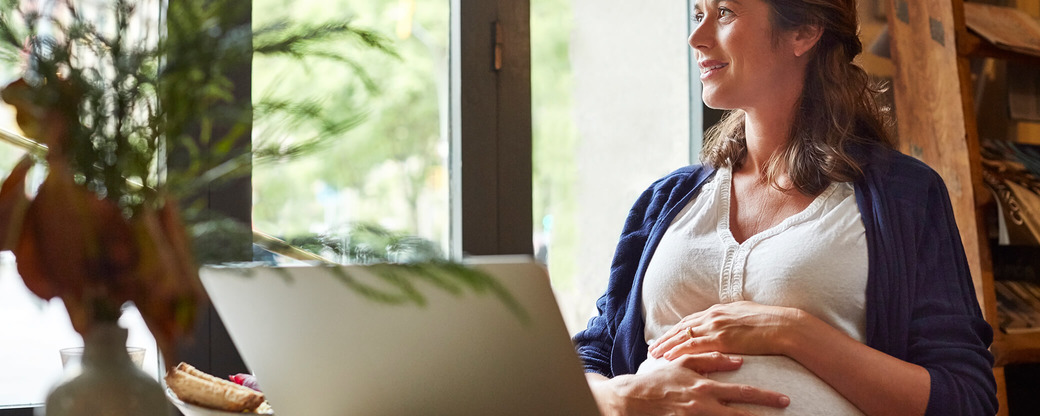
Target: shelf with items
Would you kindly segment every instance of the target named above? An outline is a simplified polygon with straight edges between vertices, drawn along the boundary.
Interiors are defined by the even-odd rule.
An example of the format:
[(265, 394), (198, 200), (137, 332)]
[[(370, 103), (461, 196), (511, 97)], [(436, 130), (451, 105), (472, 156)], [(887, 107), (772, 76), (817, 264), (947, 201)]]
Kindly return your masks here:
[(1040, 23), (1026, 12), (1012, 7), (1005, 7), (972, 2), (963, 2), (961, 9), (964, 16), (964, 25), (957, 37), (958, 54), (970, 57), (987, 57), (1000, 59), (1033, 61), (1040, 60)]
[[(1038, 258), (1040, 252), (1040, 204), (1040, 148), (1027, 145), (1040, 143), (1040, 132), (1032, 131), (1040, 111), (1035, 105), (1029, 110), (1034, 122), (1020, 121), (1010, 113), (1016, 113), (1009, 94), (1017, 87), (1011, 84), (1033, 75), (1032, 82), (1040, 82), (1033, 68), (1040, 68), (1040, 22), (1019, 10), (964, 2), (965, 27), (958, 37), (958, 55), (1003, 64), (1006, 84), (999, 95), (1010, 108), (996, 123), (1006, 127), (1006, 131), (994, 133), (996, 126), (979, 124), (980, 131), (989, 131), (998, 138), (989, 140), (990, 145), (1007, 149), (1008, 167), (984, 158), (984, 179), (995, 197), (997, 221), (992, 222), (989, 235), (1001, 234), (992, 247), (994, 285), (998, 307), (996, 334), (993, 350), (998, 366), (1020, 363), (1040, 362), (1040, 325), (1022, 322), (1040, 314), (1040, 307), (1026, 292), (1035, 291), (1039, 282), (1036, 278), (1040, 266), (1022, 264), (1020, 260)], [(1040, 96), (1040, 89), (1032, 85), (1029, 97)], [(1008, 241), (1008, 233), (1021, 235), (1014, 241)], [(1034, 247), (1008, 247), (1007, 244), (1026, 244)], [(995, 22), (998, 28), (993, 30), (983, 27)], [(1019, 273), (1023, 267), (1030, 269), (1033, 273)], [(991, 108), (993, 103), (985, 103), (980, 107)], [(1013, 48), (1006, 44), (1014, 42), (1020, 43)], [(979, 118), (985, 114), (973, 114)], [(1003, 34), (994, 31), (1005, 30)]]
[[(999, 203), (985, 182), (979, 131), (980, 122), (989, 123), (988, 119), (978, 120), (976, 97), (981, 83), (974, 74), (981, 58), (1040, 64), (1040, 43), (1034, 53), (1027, 45), (1011, 45), (1016, 40), (1000, 41), (984, 29), (966, 27), (964, 0), (891, 0), (887, 13), (891, 54), (895, 69), (893, 85), (899, 142), (902, 151), (927, 163), (943, 177), (948, 189), (979, 302), (987, 322), (995, 329), (992, 349), (996, 359), (994, 374), (997, 380), (1001, 414), (1009, 414), (1003, 365), (1021, 362), (1040, 362), (1040, 332), (1006, 333), (1001, 329), (1002, 312), (998, 312), (995, 275), (990, 242), (992, 233), (990, 216), (995, 214)], [(977, 5), (969, 4), (974, 22), (979, 20)], [(1007, 29), (1000, 25), (996, 31)]]
[(983, 178), (988, 188), (995, 196), (996, 213), (987, 217), (992, 261), (993, 283), (997, 308), (997, 324), (995, 328), (998, 340), (993, 347), (997, 366), (1026, 362), (1040, 361), (1040, 178), (1040, 147), (1009, 142), (991, 141), (983, 142)]
[[(1010, 123), (1015, 127), (1007, 139), (1027, 143), (1040, 144), (1040, 120), (1035, 117), (1040, 114), (1035, 98), (1040, 79), (1033, 74), (1040, 73), (1040, 31), (1040, 0), (1018, 0), (1019, 7), (1032, 11), (1033, 16), (1020, 9), (995, 6), (971, 2), (964, 2), (965, 28), (957, 37), (957, 50), (959, 55), (971, 58), (977, 61), (1000, 62), (1007, 65), (1007, 76), (1010, 81), (1017, 81), (1020, 86), (1028, 86), (1033, 95), (1029, 97), (1032, 102), (1028, 104), (1034, 116), (1032, 120), (1017, 120)], [(1021, 69), (1013, 75), (1012, 66)]]
[(957, 49), (959, 54), (971, 58), (989, 58), (1012, 61), (1017, 61), (1031, 63), (1040, 64), (1040, 56), (1008, 50), (1000, 47), (969, 31), (967, 31), (957, 39)]

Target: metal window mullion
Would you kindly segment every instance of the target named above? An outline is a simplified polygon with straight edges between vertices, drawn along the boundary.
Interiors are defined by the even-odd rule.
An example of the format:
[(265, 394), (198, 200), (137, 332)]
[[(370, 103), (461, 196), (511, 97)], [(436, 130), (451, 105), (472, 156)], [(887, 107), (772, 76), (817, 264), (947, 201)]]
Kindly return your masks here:
[[(531, 157), (530, 39), (529, 26), (529, 0), (451, 0), (451, 99), (451, 254), (455, 259), (467, 255), (532, 254)], [(496, 42), (500, 52), (501, 69), (496, 69)]]

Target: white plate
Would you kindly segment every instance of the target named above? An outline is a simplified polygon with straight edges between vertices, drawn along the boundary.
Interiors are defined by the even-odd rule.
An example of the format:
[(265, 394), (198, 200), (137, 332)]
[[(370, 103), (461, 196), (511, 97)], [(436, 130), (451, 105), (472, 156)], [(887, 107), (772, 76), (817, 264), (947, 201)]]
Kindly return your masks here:
[[(171, 389), (167, 388), (166, 393), (168, 400), (172, 403), (186, 416), (221, 416), (236, 415), (240, 416), (245, 413), (239, 412), (234, 412), (210, 409), (183, 402), (176, 395)], [(260, 414), (272, 416), (275, 414), (269, 411), (268, 413), (262, 413)]]

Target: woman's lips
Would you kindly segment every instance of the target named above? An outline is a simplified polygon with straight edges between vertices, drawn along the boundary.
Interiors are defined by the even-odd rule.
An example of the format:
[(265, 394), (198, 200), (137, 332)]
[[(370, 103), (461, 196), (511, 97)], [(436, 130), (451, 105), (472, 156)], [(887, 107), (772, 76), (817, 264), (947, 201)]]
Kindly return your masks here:
[(703, 61), (699, 63), (701, 73), (700, 76), (701, 80), (706, 79), (717, 73), (721, 70), (728, 66), (728, 63), (717, 61)]

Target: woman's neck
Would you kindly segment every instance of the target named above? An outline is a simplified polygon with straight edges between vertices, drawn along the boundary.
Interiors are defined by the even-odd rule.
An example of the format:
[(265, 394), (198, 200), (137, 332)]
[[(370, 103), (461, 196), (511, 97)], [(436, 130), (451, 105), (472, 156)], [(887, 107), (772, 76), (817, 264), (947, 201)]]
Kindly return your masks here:
[(751, 109), (745, 110), (745, 134), (747, 150), (746, 157), (740, 170), (744, 173), (751, 173), (765, 178), (769, 159), (787, 143), (790, 138), (798, 96), (766, 109)]

